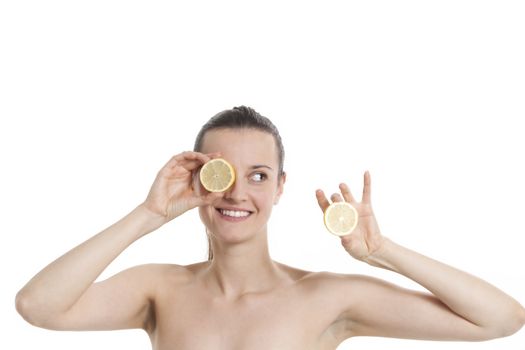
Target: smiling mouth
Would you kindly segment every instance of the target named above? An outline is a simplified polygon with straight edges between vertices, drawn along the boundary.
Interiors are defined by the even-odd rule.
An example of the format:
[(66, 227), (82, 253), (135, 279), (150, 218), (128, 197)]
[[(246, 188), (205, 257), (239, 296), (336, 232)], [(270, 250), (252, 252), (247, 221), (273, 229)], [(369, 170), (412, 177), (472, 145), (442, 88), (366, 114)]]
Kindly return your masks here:
[(243, 219), (248, 217), (254, 212), (249, 211), (239, 210), (229, 210), (218, 208), (216, 208), (216, 211), (219, 212), (222, 217), (230, 219)]

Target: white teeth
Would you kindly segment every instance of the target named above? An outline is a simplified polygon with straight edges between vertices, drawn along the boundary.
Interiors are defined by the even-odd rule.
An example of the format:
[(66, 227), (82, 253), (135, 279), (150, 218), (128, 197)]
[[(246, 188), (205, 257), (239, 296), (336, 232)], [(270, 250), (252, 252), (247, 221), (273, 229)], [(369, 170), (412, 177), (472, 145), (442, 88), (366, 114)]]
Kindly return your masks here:
[(247, 211), (236, 211), (226, 210), (220, 209), (221, 214), (226, 216), (235, 217), (245, 217), (251, 214)]

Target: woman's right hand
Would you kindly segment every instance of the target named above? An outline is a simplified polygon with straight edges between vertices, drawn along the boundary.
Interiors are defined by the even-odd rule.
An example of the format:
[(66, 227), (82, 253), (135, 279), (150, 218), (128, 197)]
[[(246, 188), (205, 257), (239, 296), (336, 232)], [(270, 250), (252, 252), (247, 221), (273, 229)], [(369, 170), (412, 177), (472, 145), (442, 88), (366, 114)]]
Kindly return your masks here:
[[(221, 197), (223, 193), (212, 193), (199, 188), (195, 189), (193, 183), (193, 176), (196, 170), (201, 166), (213, 158), (219, 156), (219, 153), (207, 154), (196, 152), (187, 151), (174, 156), (168, 162), (158, 173), (156, 178), (145, 201), (142, 205), (152, 213), (163, 219), (163, 223), (166, 223), (187, 211), (195, 207), (208, 204)], [(197, 181), (196, 184), (201, 185)]]

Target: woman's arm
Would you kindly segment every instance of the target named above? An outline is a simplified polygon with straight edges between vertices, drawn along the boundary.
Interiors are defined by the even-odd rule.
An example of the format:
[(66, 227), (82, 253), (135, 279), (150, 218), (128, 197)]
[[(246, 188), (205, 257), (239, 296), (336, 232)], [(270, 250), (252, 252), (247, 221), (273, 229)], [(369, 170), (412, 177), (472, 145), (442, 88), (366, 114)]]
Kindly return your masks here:
[[(84, 308), (74, 307), (81, 297), (92, 285), (95, 280), (110, 263), (125, 249), (136, 240), (155, 229), (157, 225), (153, 216), (143, 206), (139, 206), (116, 223), (66, 253), (51, 263), (31, 279), (18, 293), (16, 297), (16, 306), (19, 313), (29, 322), (34, 325), (46, 328), (60, 329), (69, 327), (62, 320), (69, 318), (68, 311), (75, 309), (80, 318), (86, 318), (93, 310), (88, 306), (93, 304), (89, 301)], [(135, 315), (134, 309), (144, 308), (146, 300), (139, 300), (142, 296), (138, 296), (127, 305)], [(134, 319), (129, 321), (129, 325), (132, 329), (140, 320)], [(70, 320), (72, 328), (78, 328), (76, 321)], [(111, 293), (113, 288), (105, 288), (107, 294)], [(92, 290), (100, 290), (99, 285)], [(107, 282), (100, 284), (108, 286)]]
[(525, 310), (517, 301), (491, 284), (477, 277), (403, 247), (385, 238), (382, 248), (373, 254), (366, 260), (369, 264), (389, 269), (410, 278), (428, 290), (453, 311), (475, 325), (486, 331), (489, 337), (497, 337), (506, 336), (514, 333), (522, 327), (525, 321)]
[(192, 179), (193, 171), (210, 159), (210, 156), (194, 152), (185, 152), (172, 158), (159, 172), (145, 201), (119, 221), (68, 252), (47, 266), (30, 280), (16, 295), (16, 307), (20, 314), (29, 322), (40, 327), (58, 329), (106, 329), (143, 327), (146, 321), (151, 294), (151, 283), (144, 283), (151, 275), (145, 271), (152, 270), (146, 267), (130, 269), (102, 282), (93, 283), (108, 265), (124, 250), (135, 241), (190, 209), (213, 200), (218, 195), (214, 194), (200, 195), (193, 191)]
[(344, 308), (345, 315), (352, 324), (351, 335), (366, 335), (435, 340), (455, 340), (478, 341), (507, 336), (517, 332), (525, 322), (525, 310), (517, 301), (492, 285), (472, 275), (403, 247), (386, 238), (381, 250), (366, 259), (368, 263), (394, 271), (411, 279), (429, 290), (432, 294), (409, 290), (376, 279), (351, 276), (346, 278), (344, 290), (354, 297)]
[[(349, 323), (349, 335), (380, 335), (406, 338), (455, 340), (481, 340), (509, 335), (520, 329), (525, 322), (525, 310), (517, 301), (490, 284), (474, 276), (405, 248), (382, 236), (371, 207), (370, 175), (367, 171), (364, 178), (363, 198), (361, 202), (356, 202), (345, 183), (340, 186), (343, 199), (338, 193), (331, 196), (332, 201), (349, 201), (359, 212), (359, 224), (355, 231), (349, 235), (342, 237), (341, 242), (349, 254), (358, 259), (377, 267), (388, 269), (406, 276), (429, 290), (432, 294), (410, 291), (376, 279), (350, 276), (346, 279), (343, 295), (352, 295), (352, 301), (342, 301), (344, 315)], [(320, 206), (324, 211), (329, 204), (322, 191), (317, 191), (317, 198)]]

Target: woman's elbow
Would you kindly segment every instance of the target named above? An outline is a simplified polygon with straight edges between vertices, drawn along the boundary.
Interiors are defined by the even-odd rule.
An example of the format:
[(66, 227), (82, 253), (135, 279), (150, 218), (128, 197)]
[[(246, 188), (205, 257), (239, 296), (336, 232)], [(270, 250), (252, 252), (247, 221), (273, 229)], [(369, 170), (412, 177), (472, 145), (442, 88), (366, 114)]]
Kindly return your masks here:
[(518, 303), (513, 312), (509, 313), (509, 314), (505, 319), (500, 321), (496, 324), (489, 328), (487, 340), (492, 339), (506, 337), (514, 334), (520, 330), (525, 324), (525, 309)]
[(20, 291), (16, 294), (15, 301), (15, 307), (17, 311), (22, 317), (25, 320), (31, 324), (36, 325), (32, 317), (31, 318), (32, 313), (31, 310), (32, 308), (30, 299), (22, 289), (21, 291)]
[(518, 304), (516, 312), (516, 315), (509, 328), (509, 334), (507, 335), (511, 335), (519, 331), (525, 324), (525, 308), (519, 304)]
[(15, 300), (15, 307), (17, 311), (22, 317), (25, 320), (29, 323), (34, 326), (43, 328), (47, 328), (45, 322), (44, 312), (39, 309), (41, 309), (35, 301), (34, 298), (28, 295), (22, 290), (17, 293)]

